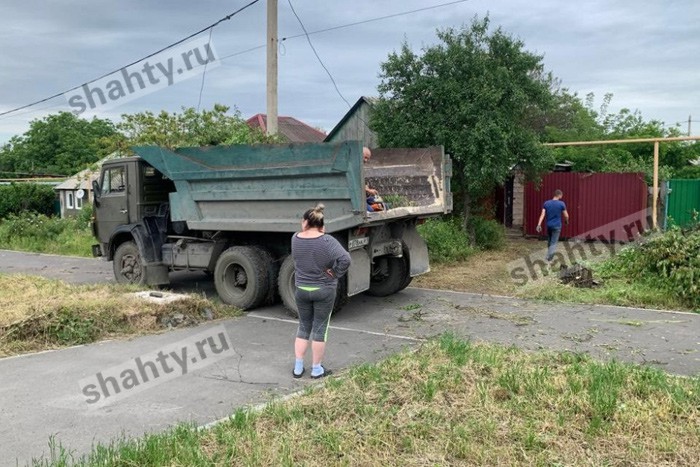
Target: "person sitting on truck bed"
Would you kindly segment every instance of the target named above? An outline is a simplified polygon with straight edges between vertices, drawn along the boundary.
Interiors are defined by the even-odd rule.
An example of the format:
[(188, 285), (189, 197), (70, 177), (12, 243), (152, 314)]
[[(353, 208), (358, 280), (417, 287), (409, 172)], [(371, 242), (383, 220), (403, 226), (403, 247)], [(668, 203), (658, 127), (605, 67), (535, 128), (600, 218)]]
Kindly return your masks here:
[(295, 345), (295, 364), (292, 375), (299, 379), (304, 373), (304, 357), (310, 339), (312, 341), (312, 365), (311, 377), (315, 379), (330, 375), (330, 371), (322, 366), (329, 321), (335, 302), (338, 281), (349, 269), (351, 261), (349, 254), (334, 237), (325, 234), (323, 210), (324, 206), (320, 204), (303, 214), (302, 231), (293, 235), (291, 249), (295, 264), (295, 296), (299, 317), (299, 322)]
[[(378, 190), (371, 188), (367, 183), (365, 187), (367, 202), (367, 211), (370, 212), (379, 211), (383, 210), (380, 203), (377, 202), (376, 197), (378, 197)], [(366, 145), (363, 149), (363, 163), (367, 163), (371, 158), (371, 151)]]

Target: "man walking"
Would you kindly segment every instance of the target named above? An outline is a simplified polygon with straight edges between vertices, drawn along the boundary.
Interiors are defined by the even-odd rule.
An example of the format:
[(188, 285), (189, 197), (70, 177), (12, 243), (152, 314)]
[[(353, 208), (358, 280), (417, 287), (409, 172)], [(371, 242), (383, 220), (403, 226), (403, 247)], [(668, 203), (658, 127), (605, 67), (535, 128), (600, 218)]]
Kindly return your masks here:
[(568, 226), (569, 220), (569, 215), (567, 211), (565, 203), (561, 200), (563, 193), (560, 189), (555, 190), (553, 199), (547, 201), (543, 204), (543, 208), (540, 215), (536, 229), (538, 233), (542, 231), (542, 221), (546, 218), (547, 233), (548, 239), (548, 249), (546, 259), (548, 262), (552, 262), (562, 227), (562, 216)]

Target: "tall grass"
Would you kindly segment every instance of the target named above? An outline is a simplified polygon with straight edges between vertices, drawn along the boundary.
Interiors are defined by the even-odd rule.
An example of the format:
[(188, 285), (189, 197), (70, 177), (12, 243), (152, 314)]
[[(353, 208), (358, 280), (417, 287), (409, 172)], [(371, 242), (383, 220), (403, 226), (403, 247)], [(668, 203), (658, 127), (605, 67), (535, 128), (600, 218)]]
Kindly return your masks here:
[(149, 435), (142, 439), (117, 441), (108, 446), (99, 446), (82, 459), (54, 442), (52, 458), (35, 461), (35, 465), (140, 465), (149, 466), (172, 465), (212, 466), (225, 465), (354, 465), (373, 466), (396, 465), (694, 465), (700, 456), (700, 379), (678, 379), (659, 370), (613, 362), (601, 363), (579, 354), (530, 353), (492, 345), (478, 345), (447, 335), (423, 345), (417, 352), (395, 355), (380, 363), (356, 366), (340, 379), (332, 379), (292, 400), (273, 402), (260, 412), (239, 409), (226, 421), (205, 431), (186, 424), (163, 434)]
[(430, 219), (418, 227), (419, 234), (425, 239), (427, 244), (431, 262), (438, 263), (452, 263), (465, 260), (478, 250), (470, 245), (469, 239), (466, 233), (461, 226), (458, 218), (448, 218), (446, 219)]
[(579, 288), (559, 283), (555, 274), (528, 284), (518, 290), (518, 295), (524, 298), (529, 298), (586, 303), (610, 304), (624, 306), (647, 307), (700, 311), (700, 227), (685, 229), (674, 227), (669, 231), (644, 238), (637, 244), (630, 245), (624, 248), (616, 255), (604, 261), (590, 264), (596, 278), (602, 282), (601, 286), (593, 288)]
[(86, 209), (84, 214), (77, 218), (66, 218), (50, 217), (40, 214), (30, 212), (19, 215), (11, 215), (4, 219), (0, 220), (0, 248), (5, 249), (87, 257), (91, 256), (91, 245), (95, 243), (89, 224), (89, 210)]
[[(136, 291), (139, 287), (113, 284), (71, 285), (61, 281), (15, 274), (0, 274), (0, 356), (78, 344), (85, 344), (112, 337), (159, 331), (170, 325), (192, 325), (214, 317), (235, 316), (240, 312), (232, 307), (214, 303), (197, 296), (188, 296), (168, 304), (151, 303), (128, 293)], [(177, 314), (178, 320), (170, 319)]]

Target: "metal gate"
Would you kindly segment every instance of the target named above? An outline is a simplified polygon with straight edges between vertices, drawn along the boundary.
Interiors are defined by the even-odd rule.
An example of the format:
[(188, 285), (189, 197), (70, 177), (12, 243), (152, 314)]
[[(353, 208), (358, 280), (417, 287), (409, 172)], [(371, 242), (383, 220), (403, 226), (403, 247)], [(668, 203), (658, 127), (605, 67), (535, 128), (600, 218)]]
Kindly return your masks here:
[(694, 222), (698, 222), (697, 214), (693, 213), (700, 213), (700, 179), (674, 179), (669, 181), (669, 190), (667, 206), (667, 211), (668, 225), (687, 226)]

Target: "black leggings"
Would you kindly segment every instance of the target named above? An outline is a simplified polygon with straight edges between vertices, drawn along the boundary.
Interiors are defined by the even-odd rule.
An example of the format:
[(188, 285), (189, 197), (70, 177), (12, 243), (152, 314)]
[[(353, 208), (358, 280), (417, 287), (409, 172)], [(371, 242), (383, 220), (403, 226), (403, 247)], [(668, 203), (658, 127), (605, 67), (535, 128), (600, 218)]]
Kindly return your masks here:
[(299, 314), (299, 324), (297, 337), (306, 340), (311, 340), (319, 342), (325, 342), (327, 338), (327, 329), (335, 300), (336, 292), (336, 288), (325, 287), (312, 291), (303, 290), (297, 287), (295, 294), (296, 303)]

